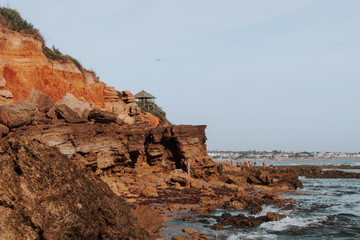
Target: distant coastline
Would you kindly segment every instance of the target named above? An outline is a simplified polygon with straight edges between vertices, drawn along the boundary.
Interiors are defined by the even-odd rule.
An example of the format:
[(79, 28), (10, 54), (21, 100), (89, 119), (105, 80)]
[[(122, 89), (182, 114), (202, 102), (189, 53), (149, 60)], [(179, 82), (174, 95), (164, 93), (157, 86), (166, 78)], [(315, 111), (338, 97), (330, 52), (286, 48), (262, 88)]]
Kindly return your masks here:
[(307, 161), (338, 161), (345, 160), (343, 161), (352, 160), (360, 160), (360, 157), (343, 157), (341, 158), (276, 158), (272, 159), (268, 158), (247, 158), (239, 159), (223, 158), (213, 159), (214, 161), (226, 163), (233, 162), (233, 163), (254, 162), (288, 162)]

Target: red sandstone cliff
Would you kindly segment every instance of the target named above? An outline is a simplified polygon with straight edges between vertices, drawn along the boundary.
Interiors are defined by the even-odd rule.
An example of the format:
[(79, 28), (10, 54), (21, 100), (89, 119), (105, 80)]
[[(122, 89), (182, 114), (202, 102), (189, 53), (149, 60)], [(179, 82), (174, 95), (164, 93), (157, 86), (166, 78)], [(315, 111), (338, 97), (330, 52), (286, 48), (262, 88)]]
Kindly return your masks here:
[[(94, 107), (111, 111), (121, 114), (124, 119), (128, 114), (131, 118), (137, 115), (141, 116), (137, 120), (147, 121), (155, 127), (161, 122), (158, 118), (148, 114), (140, 113), (140, 109), (136, 109), (135, 98), (131, 101), (122, 101), (118, 96), (115, 88), (111, 87), (100, 81), (98, 77), (92, 72), (85, 69), (80, 69), (70, 60), (52, 60), (47, 58), (43, 52), (43, 42), (32, 35), (12, 31), (0, 25), (0, 89), (0, 103), (9, 103), (19, 100), (26, 100), (32, 88), (34, 88), (50, 96), (56, 102), (61, 99), (66, 93), (70, 93), (79, 99), (83, 99), (88, 102)], [(133, 123), (136, 119), (128, 118), (128, 123)]]

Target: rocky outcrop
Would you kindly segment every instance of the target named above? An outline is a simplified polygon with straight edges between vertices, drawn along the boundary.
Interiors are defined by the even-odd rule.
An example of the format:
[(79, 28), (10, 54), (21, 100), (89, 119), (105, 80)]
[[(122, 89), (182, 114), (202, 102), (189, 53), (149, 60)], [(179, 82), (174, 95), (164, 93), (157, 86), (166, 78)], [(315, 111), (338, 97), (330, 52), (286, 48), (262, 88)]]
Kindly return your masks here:
[(109, 187), (89, 171), (84, 171), (81, 167), (77, 166), (57, 150), (49, 147), (32, 138), (24, 137), (15, 138), (11, 137), (0, 141), (0, 232), (1, 238), (8, 239), (142, 239), (146, 238), (145, 232), (138, 228), (125, 202), (114, 194)]

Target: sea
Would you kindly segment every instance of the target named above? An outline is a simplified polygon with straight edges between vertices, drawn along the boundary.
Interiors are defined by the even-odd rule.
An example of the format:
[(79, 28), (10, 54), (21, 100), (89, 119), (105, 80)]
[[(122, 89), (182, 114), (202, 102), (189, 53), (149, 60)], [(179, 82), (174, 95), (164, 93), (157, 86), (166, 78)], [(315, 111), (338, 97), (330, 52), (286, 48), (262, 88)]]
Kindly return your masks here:
[[(303, 177), (299, 177), (304, 187), (292, 193), (282, 194), (283, 197), (296, 199), (296, 208), (292, 210), (281, 210), (273, 206), (263, 206), (263, 211), (256, 215), (252, 215), (256, 217), (264, 215), (268, 212), (274, 212), (284, 214), (288, 217), (278, 221), (263, 223), (258, 227), (249, 229), (237, 228), (233, 228), (230, 226), (225, 226), (224, 230), (220, 231), (213, 230), (204, 226), (209, 224), (199, 223), (200, 218), (195, 214), (192, 221), (187, 222), (182, 220), (181, 212), (170, 221), (165, 223), (164, 231), (170, 236), (181, 234), (182, 228), (191, 228), (198, 229), (199, 233), (203, 233), (217, 239), (237, 240), (242, 239), (287, 239), (285, 240), (306, 239), (312, 240), (319, 239), (337, 239), (341, 240), (360, 239), (360, 179), (312, 179)], [(270, 164), (277, 165), (344, 165), (360, 166), (360, 160), (345, 160), (337, 161), (332, 160), (328, 161), (307, 161), (275, 162)], [(251, 216), (247, 211), (227, 211), (220, 208), (214, 215), (220, 215), (226, 212), (236, 215), (240, 213)], [(340, 169), (344, 171), (360, 172), (360, 169)], [(215, 224), (217, 220), (208, 219), (211, 224)], [(168, 237), (163, 236), (165, 240)]]

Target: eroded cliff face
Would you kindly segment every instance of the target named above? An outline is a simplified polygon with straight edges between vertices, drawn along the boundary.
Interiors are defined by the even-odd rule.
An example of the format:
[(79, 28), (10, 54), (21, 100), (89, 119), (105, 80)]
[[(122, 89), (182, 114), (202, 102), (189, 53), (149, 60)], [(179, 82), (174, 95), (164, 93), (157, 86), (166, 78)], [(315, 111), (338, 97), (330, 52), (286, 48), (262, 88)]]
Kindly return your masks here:
[[(129, 123), (133, 123), (136, 121), (149, 121), (154, 127), (161, 123), (159, 119), (149, 114), (141, 113), (135, 102), (135, 98), (127, 102), (128, 98), (120, 99), (117, 92), (114, 87), (108, 86), (99, 80), (95, 73), (84, 69), (80, 69), (70, 60), (52, 60), (47, 58), (43, 53), (43, 43), (32, 35), (28, 35), (10, 30), (0, 25), (0, 104), (15, 102), (19, 100), (26, 100), (32, 89), (36, 89), (49, 96), (56, 102), (60, 100), (68, 93), (89, 103), (94, 108), (102, 109), (114, 112), (122, 116)], [(138, 116), (137, 120), (134, 116)], [(130, 92), (124, 91), (130, 94)]]
[(0, 25), (0, 73), (5, 79), (7, 84), (4, 89), (12, 91), (14, 101), (21, 99), (25, 101), (33, 87), (52, 97), (56, 101), (60, 100), (66, 93), (71, 93), (79, 99), (83, 97), (86, 101), (93, 102), (97, 107), (101, 108), (105, 107), (105, 97), (104, 90), (107, 86), (97, 78), (94, 73), (84, 70), (84, 72), (80, 71), (72, 61), (55, 61), (47, 59), (42, 51), (43, 43), (31, 35), (24, 34), (9, 30)]

